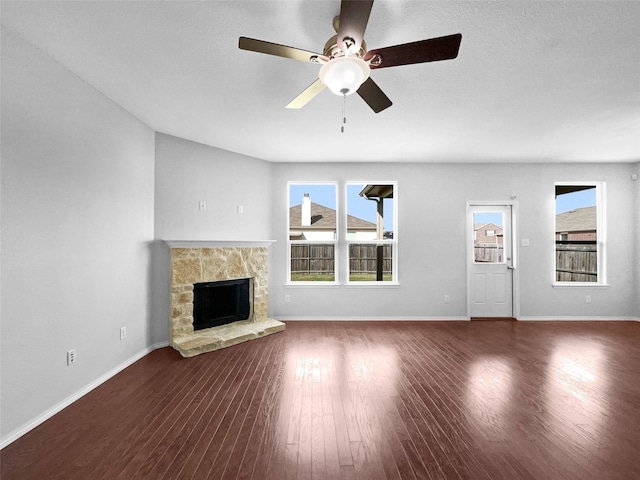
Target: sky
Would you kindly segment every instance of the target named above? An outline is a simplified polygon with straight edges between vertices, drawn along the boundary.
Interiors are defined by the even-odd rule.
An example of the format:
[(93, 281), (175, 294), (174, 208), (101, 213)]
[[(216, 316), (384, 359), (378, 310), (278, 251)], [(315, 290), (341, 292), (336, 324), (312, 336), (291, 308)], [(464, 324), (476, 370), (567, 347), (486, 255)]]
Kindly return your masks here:
[(556, 214), (566, 212), (578, 208), (596, 205), (596, 188), (574, 192), (557, 196), (555, 204), (556, 208)]
[[(301, 204), (304, 193), (309, 193), (311, 201), (329, 208), (336, 209), (336, 192), (339, 187), (335, 185), (325, 184), (290, 184), (289, 208)], [(365, 184), (347, 184), (347, 213), (358, 218), (374, 223), (376, 222), (376, 202), (364, 199), (365, 198), (358, 196)], [(393, 207), (394, 199), (384, 199), (384, 231), (393, 231)]]
[(474, 224), (483, 223), (492, 223), (496, 225), (501, 227), (503, 226), (502, 213), (474, 213)]

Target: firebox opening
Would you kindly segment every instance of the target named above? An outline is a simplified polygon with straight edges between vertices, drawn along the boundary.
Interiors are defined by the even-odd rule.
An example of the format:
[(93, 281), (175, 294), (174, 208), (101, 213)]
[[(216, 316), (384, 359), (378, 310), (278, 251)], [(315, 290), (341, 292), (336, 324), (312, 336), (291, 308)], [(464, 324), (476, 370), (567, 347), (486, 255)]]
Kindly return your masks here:
[(242, 279), (200, 283), (194, 284), (193, 317), (193, 324), (194, 330), (198, 330), (222, 325), (249, 318), (251, 311), (251, 291), (250, 278)]

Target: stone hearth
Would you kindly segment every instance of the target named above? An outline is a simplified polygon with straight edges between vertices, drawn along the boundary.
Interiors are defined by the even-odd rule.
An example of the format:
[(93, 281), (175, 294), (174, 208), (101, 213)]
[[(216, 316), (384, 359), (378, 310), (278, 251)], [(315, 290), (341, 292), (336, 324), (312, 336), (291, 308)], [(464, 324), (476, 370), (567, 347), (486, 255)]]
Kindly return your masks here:
[[(171, 300), (170, 345), (177, 350), (185, 357), (189, 357), (223, 348), (284, 330), (284, 323), (268, 318), (268, 247), (271, 241), (166, 241), (171, 249)], [(211, 328), (194, 331), (193, 324), (193, 284), (197, 283), (247, 278), (253, 279), (253, 301), (249, 319)]]

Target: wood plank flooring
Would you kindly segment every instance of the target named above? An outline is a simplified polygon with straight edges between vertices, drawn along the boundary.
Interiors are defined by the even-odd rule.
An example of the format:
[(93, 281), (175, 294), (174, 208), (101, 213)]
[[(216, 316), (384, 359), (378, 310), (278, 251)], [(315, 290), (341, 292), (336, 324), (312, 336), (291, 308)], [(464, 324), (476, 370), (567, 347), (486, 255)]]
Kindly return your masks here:
[(640, 479), (640, 324), (631, 322), (288, 322), (285, 332), (186, 360), (169, 347), (154, 351), (1, 451), (1, 479), (430, 479)]

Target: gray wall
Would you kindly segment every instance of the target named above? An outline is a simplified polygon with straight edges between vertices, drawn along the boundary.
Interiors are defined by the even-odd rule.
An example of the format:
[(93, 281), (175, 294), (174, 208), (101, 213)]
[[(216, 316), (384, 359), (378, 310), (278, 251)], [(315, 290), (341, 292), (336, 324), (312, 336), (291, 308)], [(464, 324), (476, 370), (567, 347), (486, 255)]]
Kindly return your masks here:
[(635, 238), (634, 242), (635, 246), (635, 284), (636, 288), (634, 296), (635, 296), (635, 315), (640, 318), (640, 161), (631, 167), (631, 173), (637, 175), (635, 182), (634, 180), (635, 200), (635, 215), (632, 222), (635, 224)]
[[(634, 241), (638, 222), (637, 182), (630, 181), (630, 175), (638, 166), (627, 164), (600, 165), (596, 164), (551, 165), (547, 164), (490, 164), (476, 165), (454, 164), (350, 164), (275, 164), (273, 179), (273, 236), (278, 242), (274, 245), (270, 283), (270, 302), (274, 318), (342, 318), (465, 317), (467, 313), (466, 293), (465, 218), (467, 201), (505, 201), (516, 195), (519, 206), (518, 237), (530, 239), (530, 247), (519, 247), (520, 274), (521, 317), (638, 317), (637, 298), (638, 285), (633, 265), (638, 248)], [(378, 181), (397, 180), (399, 287), (378, 288), (320, 287), (286, 287), (286, 203), (287, 181), (312, 181)], [(558, 181), (606, 181), (607, 257), (608, 287), (568, 288), (552, 288), (551, 281), (553, 277), (554, 185)], [(585, 294), (591, 294), (594, 303), (585, 304)], [(451, 303), (444, 304), (444, 294), (451, 296)], [(284, 303), (285, 294), (290, 295), (291, 303)]]
[[(155, 202), (155, 241), (153, 246), (154, 284), (153, 312), (154, 324), (154, 340), (166, 341), (168, 337), (169, 313), (169, 250), (162, 240), (270, 240), (271, 230), (271, 163), (171, 136), (157, 133), (156, 137)], [(199, 210), (199, 201), (206, 201), (206, 210)], [(243, 206), (243, 214), (238, 213), (238, 205)]]
[[(150, 281), (149, 244), (153, 238), (153, 204), (154, 132), (56, 62), (2, 28), (2, 170), (1, 374), (2, 418), (1, 434), (3, 440), (145, 349), (150, 344)], [(73, 348), (77, 349), (77, 364), (66, 366), (66, 351)], [(119, 328), (126, 325), (129, 338), (120, 342)]]

